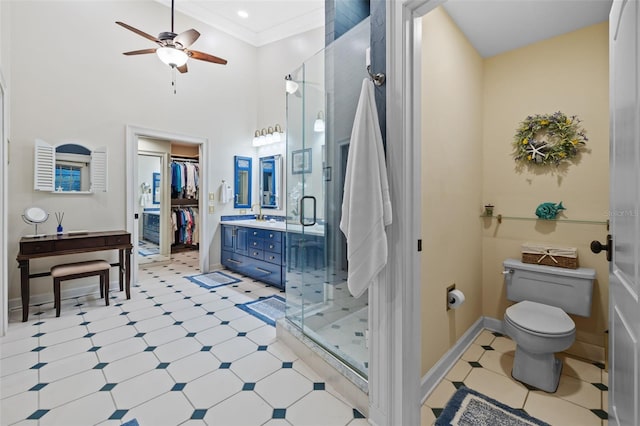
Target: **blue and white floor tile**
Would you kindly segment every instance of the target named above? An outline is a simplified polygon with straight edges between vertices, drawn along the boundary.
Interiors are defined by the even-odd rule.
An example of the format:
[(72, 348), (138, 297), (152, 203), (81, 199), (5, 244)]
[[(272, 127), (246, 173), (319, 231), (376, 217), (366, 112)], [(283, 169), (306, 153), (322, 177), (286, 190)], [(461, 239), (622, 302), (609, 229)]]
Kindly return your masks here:
[(11, 312), (8, 334), (0, 339), (0, 425), (118, 425), (135, 418), (141, 426), (174, 425), (271, 425), (365, 425), (367, 420), (275, 337), (275, 329), (234, 305), (281, 293), (278, 289), (229, 273), (243, 280), (235, 284), (210, 290), (199, 287), (184, 277), (197, 274), (197, 254), (186, 252), (175, 255), (171, 264), (144, 266), (129, 301), (117, 290), (110, 292), (111, 304), (107, 308), (96, 294), (62, 301), (61, 317), (56, 318), (52, 302), (30, 308), (30, 321), (22, 324), (20, 311)]

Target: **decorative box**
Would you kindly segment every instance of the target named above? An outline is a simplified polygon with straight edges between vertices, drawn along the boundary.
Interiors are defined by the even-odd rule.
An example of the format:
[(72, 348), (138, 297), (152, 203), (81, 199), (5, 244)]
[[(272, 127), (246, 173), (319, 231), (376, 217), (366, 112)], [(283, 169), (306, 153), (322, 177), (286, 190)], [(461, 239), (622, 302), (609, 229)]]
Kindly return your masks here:
[(574, 269), (578, 268), (578, 257), (577, 248), (571, 247), (556, 247), (548, 245), (532, 243), (524, 243), (522, 246), (522, 262), (527, 263)]

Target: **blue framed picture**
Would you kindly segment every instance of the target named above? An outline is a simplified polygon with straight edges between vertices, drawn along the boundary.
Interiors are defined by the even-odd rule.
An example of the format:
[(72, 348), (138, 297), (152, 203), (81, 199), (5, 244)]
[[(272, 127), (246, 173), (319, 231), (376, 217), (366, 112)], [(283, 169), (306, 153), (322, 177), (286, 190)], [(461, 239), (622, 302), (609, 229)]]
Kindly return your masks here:
[(152, 193), (153, 197), (152, 200), (153, 204), (160, 204), (160, 173), (156, 172), (153, 173), (152, 188)]
[(292, 152), (292, 174), (312, 173), (312, 148), (307, 148), (305, 149), (297, 150)]

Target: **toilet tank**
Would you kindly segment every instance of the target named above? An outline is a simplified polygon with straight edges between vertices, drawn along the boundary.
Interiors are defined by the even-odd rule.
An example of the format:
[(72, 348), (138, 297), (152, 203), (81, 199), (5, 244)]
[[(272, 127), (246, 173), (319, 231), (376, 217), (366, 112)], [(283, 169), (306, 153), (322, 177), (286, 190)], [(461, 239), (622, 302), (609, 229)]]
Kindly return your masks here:
[(586, 317), (590, 316), (592, 302), (593, 284), (595, 277), (595, 270), (588, 268), (571, 269), (526, 263), (513, 259), (506, 259), (503, 263), (505, 276), (507, 299), (516, 302), (528, 300), (558, 307), (569, 313)]

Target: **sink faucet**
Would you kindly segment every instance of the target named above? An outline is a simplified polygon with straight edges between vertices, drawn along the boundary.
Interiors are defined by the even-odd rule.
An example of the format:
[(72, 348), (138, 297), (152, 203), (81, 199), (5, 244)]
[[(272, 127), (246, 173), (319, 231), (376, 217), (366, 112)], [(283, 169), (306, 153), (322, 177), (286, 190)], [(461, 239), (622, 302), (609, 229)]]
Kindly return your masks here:
[(257, 221), (261, 221), (265, 220), (263, 214), (262, 215), (261, 205), (260, 203), (256, 203), (251, 206), (251, 211), (253, 211), (253, 207), (256, 206), (260, 207), (259, 208), (259, 212), (257, 216), (256, 214), (256, 219)]

